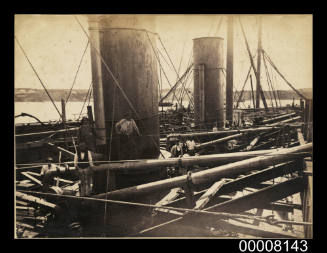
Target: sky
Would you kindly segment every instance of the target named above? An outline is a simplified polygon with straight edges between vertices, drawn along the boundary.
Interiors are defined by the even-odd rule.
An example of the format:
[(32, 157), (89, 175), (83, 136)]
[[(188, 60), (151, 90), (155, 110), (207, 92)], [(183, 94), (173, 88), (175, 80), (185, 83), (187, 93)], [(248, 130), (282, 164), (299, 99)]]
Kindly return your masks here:
[[(25, 51), (44, 84), (49, 89), (70, 89), (83, 52), (87, 44), (87, 38), (72, 15), (15, 15), (15, 35)], [(312, 15), (262, 15), (262, 46), (282, 73), (293, 86), (298, 89), (312, 87)], [(189, 60), (192, 55), (193, 39), (198, 37), (217, 36), (224, 38), (224, 64), (226, 64), (227, 34), (227, 15), (184, 15), (156, 15), (156, 25), (153, 32), (157, 32), (164, 44), (176, 68), (180, 67), (180, 75), (186, 70)], [(243, 85), (250, 63), (248, 55), (237, 16), (234, 25), (234, 89), (239, 90)], [(27, 61), (16, 41), (15, 42), (15, 88), (27, 88), (42, 89), (42, 86)], [(256, 54), (258, 35), (258, 15), (239, 15), (242, 21), (250, 47), (251, 53)], [(74, 89), (88, 89), (91, 82), (91, 69), (90, 52), (88, 47), (80, 67)], [(175, 83), (177, 77), (171, 66), (160, 60), (171, 84)], [(286, 90), (291, 89), (275, 74), (278, 89)], [(86, 30), (88, 26), (87, 17), (83, 15), (76, 15)], [(268, 90), (265, 76), (262, 76), (264, 89)], [(164, 51), (157, 39), (157, 47), (164, 55)], [(163, 88), (169, 88), (168, 82), (163, 79)], [(222, 18), (222, 22), (219, 31), (217, 28)], [(249, 83), (245, 89), (250, 89)], [(193, 86), (192, 79), (189, 86)]]

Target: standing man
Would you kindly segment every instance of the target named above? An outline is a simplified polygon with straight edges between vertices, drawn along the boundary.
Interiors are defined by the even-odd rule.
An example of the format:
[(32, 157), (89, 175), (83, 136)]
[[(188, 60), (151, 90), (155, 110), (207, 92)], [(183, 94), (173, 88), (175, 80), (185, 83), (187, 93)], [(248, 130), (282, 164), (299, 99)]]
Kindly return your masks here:
[(74, 157), (74, 165), (76, 169), (83, 169), (93, 165), (93, 163), (92, 154), (90, 150), (88, 150), (86, 143), (82, 142), (81, 142), (78, 147), (77, 152)]
[(115, 124), (115, 130), (119, 137), (120, 145), (120, 153), (122, 158), (128, 160), (137, 158), (137, 152), (136, 137), (141, 136), (141, 135), (137, 126), (134, 120), (130, 116), (126, 115), (126, 118), (121, 119), (120, 121)]
[(40, 174), (42, 185), (42, 190), (43, 192), (47, 192), (52, 181), (54, 176), (54, 174), (49, 172), (57, 171), (58, 168), (57, 165), (53, 164), (53, 160), (52, 157), (47, 157), (46, 162), (48, 163), (44, 165), (43, 164)]
[(85, 143), (88, 150), (93, 151), (91, 152), (96, 152), (96, 138), (101, 139), (101, 137), (98, 137), (96, 134), (95, 130), (90, 121), (87, 117), (83, 117), (81, 121), (81, 125), (78, 134), (78, 143)]
[(88, 196), (93, 190), (93, 172), (90, 170), (84, 170), (87, 168), (94, 165), (93, 162), (92, 155), (91, 151), (87, 149), (87, 145), (83, 142), (79, 144), (77, 152), (74, 157), (74, 165), (76, 169), (78, 175), (81, 182), (80, 189), (80, 196)]

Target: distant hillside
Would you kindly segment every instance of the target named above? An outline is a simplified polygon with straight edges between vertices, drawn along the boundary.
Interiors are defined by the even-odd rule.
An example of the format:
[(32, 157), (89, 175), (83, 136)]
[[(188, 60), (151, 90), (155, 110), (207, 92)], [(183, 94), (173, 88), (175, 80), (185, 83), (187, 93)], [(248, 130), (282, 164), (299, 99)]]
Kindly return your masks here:
[[(15, 89), (15, 102), (37, 102), (50, 101), (50, 100), (44, 89), (35, 89), (17, 88), (19, 89)], [(62, 98), (66, 99), (69, 93), (69, 89), (48, 89), (48, 91), (50, 95), (54, 101), (61, 101), (61, 97)], [(69, 101), (73, 101), (77, 102), (84, 101), (87, 93), (87, 89), (73, 89), (69, 99)]]
[[(281, 100), (296, 99), (300, 99), (300, 97), (295, 91), (291, 90), (278, 90), (279, 97)], [(312, 88), (307, 88), (303, 89), (299, 89), (299, 93), (300, 91), (304, 96), (308, 98), (312, 98)], [(242, 96), (244, 100), (251, 100), (252, 95), (250, 94), (253, 93), (249, 90), (245, 90), (243, 93), (243, 96)], [(270, 99), (270, 92), (268, 91), (264, 91), (264, 94), (266, 99)], [(180, 89), (177, 89), (176, 93), (175, 93), (178, 98), (180, 98)], [(166, 100), (168, 101), (173, 99), (173, 94), (170, 94)], [(163, 96), (170, 90), (165, 88), (162, 92)], [(188, 97), (186, 93), (184, 93), (183, 100), (188, 100)], [(234, 92), (234, 96), (238, 97), (240, 93), (241, 92)], [(189, 90), (189, 94), (193, 92), (193, 90)]]
[[(284, 100), (291, 99), (300, 99), (300, 97), (295, 91), (291, 90), (277, 90), (277, 93), (280, 99)], [(310, 88), (306, 88), (304, 89), (299, 89), (299, 92), (308, 98), (312, 98), (312, 89)], [(243, 98), (246, 100), (250, 100), (252, 95), (250, 90), (247, 90), (243, 92)], [(270, 99), (271, 94), (273, 97), (274, 95), (272, 94), (268, 91), (264, 91), (264, 94), (266, 99)], [(236, 92), (237, 97), (237, 99), (240, 93), (241, 92)]]
[[(45, 91), (42, 89), (40, 89), (16, 88), (15, 91), (15, 102), (37, 102), (50, 101), (50, 100)], [(59, 101), (63, 98), (66, 99), (69, 93), (69, 89), (49, 89), (48, 91), (53, 99), (55, 101)], [(84, 101), (87, 91), (86, 89), (73, 89), (69, 101), (73, 101), (80, 102)], [(278, 90), (279, 95), (280, 99), (299, 99), (300, 97), (292, 90)], [(298, 90), (307, 97), (312, 98), (312, 88), (307, 88)], [(251, 99), (251, 91), (245, 90), (243, 93), (243, 99), (247, 100)], [(264, 91), (265, 97), (270, 100), (270, 94), (268, 91)], [(187, 101), (189, 96), (184, 92), (183, 100)], [(175, 94), (180, 99), (180, 89), (177, 89)], [(166, 101), (172, 100), (174, 94), (170, 94)], [(162, 96), (166, 94), (170, 89), (163, 89)], [(236, 98), (237, 98), (240, 92), (236, 92)], [(193, 90), (188, 90), (191, 95)]]

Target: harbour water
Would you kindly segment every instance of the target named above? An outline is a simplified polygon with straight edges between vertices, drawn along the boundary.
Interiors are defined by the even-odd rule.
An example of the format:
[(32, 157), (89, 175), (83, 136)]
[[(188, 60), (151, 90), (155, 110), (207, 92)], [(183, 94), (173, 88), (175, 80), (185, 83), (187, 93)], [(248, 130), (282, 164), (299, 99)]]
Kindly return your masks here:
[[(15, 102), (15, 116), (23, 113), (27, 113), (32, 115), (44, 122), (51, 121), (58, 121), (60, 117), (58, 113), (55, 108), (51, 102)], [(78, 119), (78, 118), (81, 113), (81, 116), (86, 115), (87, 111), (86, 104), (84, 106), (83, 111), (82, 109), (84, 102), (68, 102), (66, 106), (66, 118), (69, 120), (74, 120)], [(32, 123), (37, 121), (32, 118), (28, 117), (19, 117), (15, 119), (15, 124), (22, 123)], [(249, 106), (253, 107), (251, 100), (245, 100), (244, 102), (240, 102), (239, 108), (247, 108)], [(282, 106), (291, 105), (294, 100), (281, 100)], [(55, 102), (56, 105), (61, 113), (61, 102)], [(294, 103), (297, 106), (299, 106), (299, 100), (295, 100)], [(188, 101), (184, 101), (186, 102), (182, 104), (186, 107), (188, 106)], [(267, 100), (268, 106), (271, 106), (271, 101)], [(90, 104), (93, 109), (93, 103), (91, 100)], [(168, 108), (164, 108), (165, 111)], [(261, 107), (263, 106), (261, 102)], [(161, 107), (159, 110), (161, 111)]]
[[(51, 102), (15, 102), (15, 107), (14, 111), (16, 116), (22, 113), (27, 113), (32, 115), (36, 117), (43, 122), (54, 121), (59, 121), (60, 117), (57, 111), (54, 106)], [(87, 102), (84, 106), (83, 111), (82, 108), (84, 103), (85, 102), (68, 102), (66, 105), (66, 116), (67, 120), (74, 120), (78, 119), (78, 118), (81, 113), (81, 116), (86, 115), (87, 111)], [(24, 117), (19, 117), (15, 118), (15, 124), (24, 123), (32, 123), (37, 121), (30, 117)], [(55, 102), (56, 106), (61, 113), (61, 102)], [(90, 104), (93, 109), (93, 103), (91, 100)]]

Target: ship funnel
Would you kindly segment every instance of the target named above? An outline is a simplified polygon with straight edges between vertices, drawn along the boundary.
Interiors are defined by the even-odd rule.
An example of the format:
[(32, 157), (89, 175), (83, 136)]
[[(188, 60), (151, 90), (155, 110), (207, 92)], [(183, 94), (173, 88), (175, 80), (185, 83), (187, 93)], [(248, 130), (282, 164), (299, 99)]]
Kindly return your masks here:
[(223, 87), (223, 44), (224, 40), (220, 37), (204, 37), (193, 39), (194, 74), (194, 94), (195, 120), (196, 124), (208, 127), (216, 126), (221, 129), (224, 125), (224, 110)]
[[(111, 160), (154, 158), (159, 156), (159, 129), (158, 106), (158, 78), (156, 58), (154, 52), (156, 46), (155, 21), (155, 15), (88, 15), (89, 31), (91, 42), (97, 50), (91, 47), (91, 56), (93, 87), (95, 124), (99, 136), (104, 137), (103, 139), (97, 139), (97, 143), (98, 147), (105, 149), (108, 155), (110, 152)], [(140, 136), (133, 137), (133, 143), (129, 143), (130, 138), (123, 139), (113, 128), (113, 136), (110, 138), (112, 127), (121, 120), (127, 118), (133, 118), (140, 133)], [(114, 79), (107, 69), (109, 68), (114, 77)], [(118, 87), (117, 82), (121, 88)]]

